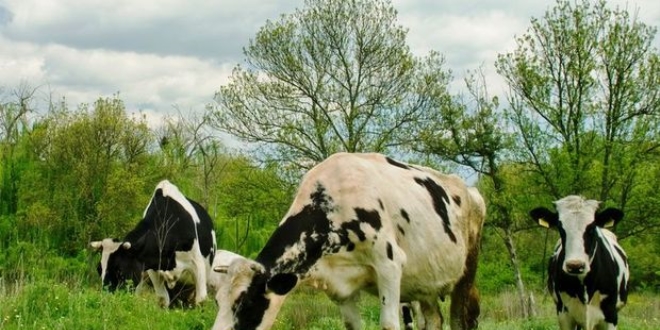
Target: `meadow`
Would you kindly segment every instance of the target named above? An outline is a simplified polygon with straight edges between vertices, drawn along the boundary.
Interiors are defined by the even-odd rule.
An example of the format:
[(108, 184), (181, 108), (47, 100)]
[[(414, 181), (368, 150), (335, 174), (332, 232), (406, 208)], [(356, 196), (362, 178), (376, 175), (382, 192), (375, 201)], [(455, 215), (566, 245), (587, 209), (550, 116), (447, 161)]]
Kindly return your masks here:
[[(217, 312), (217, 305), (210, 299), (197, 308), (175, 308), (165, 309), (158, 307), (155, 295), (148, 293), (138, 296), (127, 292), (103, 293), (98, 286), (87, 284), (85, 278), (75, 276), (63, 281), (58, 279), (27, 279), (21, 282), (8, 283), (0, 279), (0, 329), (6, 330), (25, 329), (87, 329), (91, 330), (134, 329), (211, 329)], [(515, 297), (512, 292), (482, 295), (482, 311), (479, 328), (487, 330), (534, 330), (557, 329), (553, 304), (550, 297), (542, 293), (536, 293), (536, 316), (529, 319), (520, 319)], [(300, 329), (321, 330), (344, 329), (337, 307), (323, 294), (306, 288), (301, 288), (289, 297), (277, 319), (274, 330), (289, 330)], [(643, 293), (633, 293), (629, 298), (629, 304), (620, 313), (620, 329), (631, 330), (660, 330), (660, 296)], [(378, 330), (379, 309), (377, 299), (363, 294), (361, 306), (365, 330)], [(448, 315), (447, 311), (448, 301), (440, 304), (444, 315)]]

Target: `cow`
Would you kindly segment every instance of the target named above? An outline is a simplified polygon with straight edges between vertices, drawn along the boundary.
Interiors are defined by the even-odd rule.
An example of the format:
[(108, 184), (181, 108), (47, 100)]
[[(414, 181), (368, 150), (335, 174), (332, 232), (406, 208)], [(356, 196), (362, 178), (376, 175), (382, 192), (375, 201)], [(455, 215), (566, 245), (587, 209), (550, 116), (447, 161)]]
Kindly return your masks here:
[(216, 269), (219, 271), (214, 271), (210, 273), (209, 280), (209, 286), (216, 294), (215, 298), (217, 305), (220, 305), (221, 300), (225, 299), (223, 291), (221, 289), (223, 286), (228, 285), (230, 280), (225, 272), (221, 271), (221, 269), (235, 260), (240, 259), (245, 259), (244, 257), (238, 254), (225, 250), (217, 250), (212, 264), (212, 269)]
[(544, 207), (539, 207), (530, 211), (531, 218), (544, 227), (557, 229), (560, 237), (548, 266), (548, 289), (555, 303), (560, 329), (564, 330), (580, 328), (585, 330), (600, 329), (616, 329), (618, 321), (618, 310), (626, 304), (628, 288), (629, 272), (627, 257), (613, 233), (605, 228), (611, 227), (623, 219), (623, 212), (615, 208), (609, 208), (599, 211), (599, 201), (588, 200), (581, 196), (571, 195), (554, 202), (557, 213), (553, 212)]
[(475, 188), (467, 186), (457, 175), (446, 175), (427, 167), (407, 164), (377, 153), (337, 153), (315, 166), (305, 174), (290, 208), (255, 259), (237, 258), (230, 263), (213, 269), (225, 273), (231, 280), (222, 289), (222, 298), (213, 330), (265, 330), (271, 327), (286, 296), (299, 285), (308, 284), (323, 290), (338, 305), (347, 329), (361, 329), (361, 320), (357, 304), (360, 290), (376, 294), (381, 304), (380, 325), (382, 329), (399, 329), (399, 302), (419, 301), (424, 315), (426, 329), (436, 329), (442, 326), (437, 301), (439, 296), (451, 295), (450, 324), (452, 329), (468, 329), (477, 322), (468, 318), (479, 304), (474, 281), (476, 272), (479, 243), (486, 211), (484, 200)]
[(194, 304), (200, 304), (207, 297), (207, 281), (216, 249), (216, 240), (212, 221), (206, 210), (198, 203), (185, 197), (176, 186), (165, 179), (158, 184), (140, 222), (136, 226), (123, 240), (108, 238), (90, 243), (91, 247), (101, 251), (100, 269), (103, 286), (112, 291), (130, 279), (135, 283), (141, 281), (142, 273), (146, 273), (160, 300), (160, 304), (165, 307), (169, 306), (171, 301), (168, 287), (171, 292), (180, 282), (194, 285)]

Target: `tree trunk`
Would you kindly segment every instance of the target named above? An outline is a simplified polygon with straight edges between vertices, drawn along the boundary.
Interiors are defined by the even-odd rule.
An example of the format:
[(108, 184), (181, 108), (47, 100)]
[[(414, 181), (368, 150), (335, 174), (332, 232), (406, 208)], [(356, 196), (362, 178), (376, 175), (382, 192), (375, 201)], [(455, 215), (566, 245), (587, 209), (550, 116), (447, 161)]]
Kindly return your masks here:
[(511, 263), (513, 267), (521, 310), (522, 316), (524, 318), (528, 318), (534, 313), (530, 312), (534, 309), (533, 303), (528, 304), (528, 300), (519, 264), (512, 233), (510, 228), (507, 225), (504, 229), (504, 242), (510, 257)]

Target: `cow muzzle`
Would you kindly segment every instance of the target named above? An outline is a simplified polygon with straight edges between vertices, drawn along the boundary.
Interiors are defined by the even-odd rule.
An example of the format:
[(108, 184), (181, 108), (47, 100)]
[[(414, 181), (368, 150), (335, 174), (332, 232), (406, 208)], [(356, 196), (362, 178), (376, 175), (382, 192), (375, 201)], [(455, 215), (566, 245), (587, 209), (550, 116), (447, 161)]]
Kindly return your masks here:
[(563, 267), (565, 272), (570, 275), (581, 275), (585, 274), (588, 270), (587, 268), (587, 264), (585, 262), (578, 260), (569, 260), (564, 263), (564, 267)]

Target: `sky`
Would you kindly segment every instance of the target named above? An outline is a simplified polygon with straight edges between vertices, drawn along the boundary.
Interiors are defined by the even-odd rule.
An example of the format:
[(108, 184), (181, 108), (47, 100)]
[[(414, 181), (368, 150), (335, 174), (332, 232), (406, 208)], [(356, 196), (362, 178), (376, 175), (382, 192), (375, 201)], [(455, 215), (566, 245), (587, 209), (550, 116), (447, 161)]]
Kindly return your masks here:
[[(38, 88), (38, 99), (44, 100), (65, 98), (70, 108), (82, 103), (92, 103), (100, 97), (110, 97), (116, 94), (125, 102), (127, 111), (145, 115), (152, 125), (157, 125), (164, 116), (182, 112), (203, 110), (205, 105), (213, 102), (213, 94), (230, 79), (231, 70), (245, 59), (242, 49), (267, 20), (274, 20), (303, 6), (304, 0), (129, 0), (0, 0), (0, 91), (5, 93), (23, 84)], [(525, 33), (532, 17), (540, 18), (556, 2), (549, 0), (391, 0), (398, 13), (399, 24), (408, 29), (408, 43), (415, 55), (423, 56), (433, 49), (446, 57), (446, 67), (453, 72), (456, 82), (451, 86), (460, 86), (461, 77), (466, 71), (483, 67), (490, 92), (494, 94), (504, 93), (504, 85), (493, 67), (497, 55), (513, 51), (516, 37)], [(609, 0), (610, 7), (621, 6), (638, 15), (640, 21), (655, 27), (660, 26), (660, 0)], [(660, 46), (657, 36), (655, 46)]]

